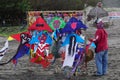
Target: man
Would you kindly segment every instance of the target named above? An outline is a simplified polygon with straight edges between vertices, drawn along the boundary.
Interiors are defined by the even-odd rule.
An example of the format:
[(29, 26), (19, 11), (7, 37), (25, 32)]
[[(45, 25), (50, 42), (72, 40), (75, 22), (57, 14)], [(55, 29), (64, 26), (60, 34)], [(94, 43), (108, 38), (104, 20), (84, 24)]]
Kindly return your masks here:
[(108, 63), (108, 44), (107, 39), (108, 35), (104, 28), (103, 27), (104, 25), (101, 19), (99, 19), (96, 21), (96, 25), (97, 29), (95, 35), (95, 39), (89, 39), (94, 42), (95, 42), (96, 46), (95, 50), (96, 54), (95, 56), (95, 60), (97, 71), (95, 75), (93, 76), (101, 76), (106, 74), (107, 73)]

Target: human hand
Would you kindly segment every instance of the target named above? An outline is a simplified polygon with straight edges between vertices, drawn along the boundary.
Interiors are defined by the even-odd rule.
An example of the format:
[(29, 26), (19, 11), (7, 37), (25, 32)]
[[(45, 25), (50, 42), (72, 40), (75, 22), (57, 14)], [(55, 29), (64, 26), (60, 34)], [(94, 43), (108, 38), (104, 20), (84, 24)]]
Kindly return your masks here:
[(93, 39), (91, 38), (87, 39), (91, 42), (93, 42)]

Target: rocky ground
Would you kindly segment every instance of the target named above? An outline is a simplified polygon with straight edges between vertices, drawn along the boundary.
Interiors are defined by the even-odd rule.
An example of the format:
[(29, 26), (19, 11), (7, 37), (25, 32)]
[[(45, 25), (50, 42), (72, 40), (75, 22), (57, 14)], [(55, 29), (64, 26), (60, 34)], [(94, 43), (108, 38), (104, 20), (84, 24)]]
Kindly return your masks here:
[[(50, 68), (46, 69), (44, 69), (39, 65), (34, 64), (29, 62), (29, 56), (25, 56), (19, 59), (18, 65), (16, 67), (11, 63), (5, 64), (7, 65), (0, 66), (0, 80), (68, 80), (65, 77), (65, 73), (64, 75), (61, 71), (57, 73), (54, 73), (55, 69), (55, 65), (59, 65), (60, 67), (61, 63), (56, 62), (56, 64), (55, 64), (50, 66)], [(120, 39), (120, 19), (114, 19), (114, 25), (110, 26), (106, 29), (108, 33), (109, 50), (108, 54), (109, 54), (108, 73), (106, 76), (98, 77), (93, 77), (92, 75), (96, 69), (94, 62), (94, 60), (90, 61), (88, 65), (88, 75), (83, 75), (85, 76), (78, 75), (78, 76), (73, 78), (72, 80), (120, 80), (120, 41), (119, 43)], [(10, 41), (9, 44), (9, 50), (6, 54), (2, 61), (0, 61), (0, 62), (4, 62), (10, 59), (15, 53), (19, 44), (19, 42), (15, 41)], [(91, 36), (91, 38), (94, 34), (96, 29), (93, 27), (89, 27), (89, 29), (87, 31), (88, 36)], [(5, 37), (0, 37), (0, 48), (2, 48), (4, 43), (7, 38)]]

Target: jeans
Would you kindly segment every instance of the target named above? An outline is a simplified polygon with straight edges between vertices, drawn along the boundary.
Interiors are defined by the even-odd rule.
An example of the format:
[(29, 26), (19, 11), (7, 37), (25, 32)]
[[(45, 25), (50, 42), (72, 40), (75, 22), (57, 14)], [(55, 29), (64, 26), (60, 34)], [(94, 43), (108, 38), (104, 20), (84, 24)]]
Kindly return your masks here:
[(95, 61), (97, 69), (97, 75), (105, 75), (107, 71), (108, 65), (108, 50), (106, 50), (96, 53), (95, 57)]

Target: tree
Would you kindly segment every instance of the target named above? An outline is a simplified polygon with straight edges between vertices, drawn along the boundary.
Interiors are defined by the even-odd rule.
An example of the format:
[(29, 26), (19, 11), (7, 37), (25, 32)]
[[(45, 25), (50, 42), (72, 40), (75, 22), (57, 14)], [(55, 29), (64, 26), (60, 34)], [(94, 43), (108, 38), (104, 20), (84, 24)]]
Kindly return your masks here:
[(87, 3), (88, 5), (95, 6), (98, 1), (100, 1), (102, 0), (31, 0), (31, 2), (33, 10), (82, 10), (84, 7), (84, 5), (86, 2), (87, 1)]
[(25, 12), (26, 14), (26, 11), (31, 10), (31, 5), (29, 1), (30, 0), (1, 0), (0, 3), (0, 24), (2, 24), (2, 21), (5, 20), (7, 24), (13, 25), (17, 25), (21, 23), (22, 19), (26, 16)]
[[(30, 5), (31, 5), (30, 3), (29, 0), (19, 0), (19, 2), (17, 2), (17, 4), (16, 4), (16, 9), (21, 10), (22, 12), (25, 12), (29, 10), (31, 10), (31, 6)], [(18, 1), (18, 0), (17, 0)]]
[(2, 23), (3, 19), (7, 19), (6, 20), (9, 25), (9, 23), (11, 24), (12, 22), (12, 26), (14, 24), (20, 24), (23, 19), (26, 15), (26, 11), (33, 10), (40, 10), (38, 11), (44, 10), (42, 11), (47, 10), (80, 10), (84, 9), (84, 5), (86, 2), (87, 1), (87, 4), (90, 5), (95, 6), (98, 1), (102, 1), (101, 0), (0, 0), (0, 24)]

